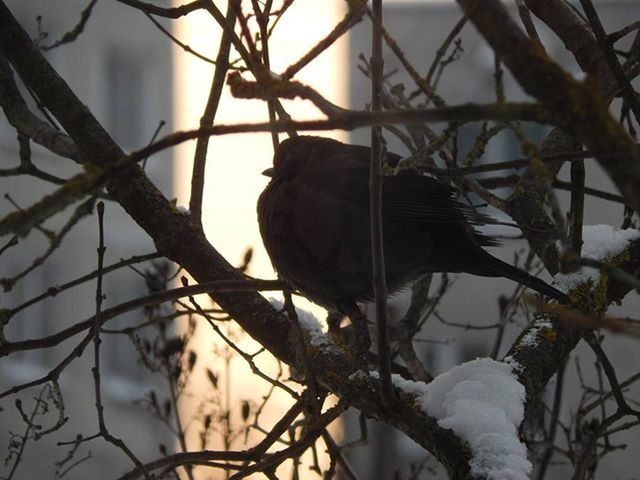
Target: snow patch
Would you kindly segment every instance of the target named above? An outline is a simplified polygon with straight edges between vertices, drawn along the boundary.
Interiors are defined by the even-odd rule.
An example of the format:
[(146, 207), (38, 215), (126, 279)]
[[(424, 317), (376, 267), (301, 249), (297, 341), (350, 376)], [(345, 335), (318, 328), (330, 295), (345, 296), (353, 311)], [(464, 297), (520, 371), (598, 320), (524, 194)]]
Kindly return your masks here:
[[(429, 384), (407, 380), (397, 375), (392, 376), (394, 385), (405, 392), (416, 396), (416, 400), (426, 414), (437, 419), (440, 426), (451, 430), (470, 447), (473, 457), (470, 463), (472, 475), (490, 480), (527, 480), (533, 466), (527, 459), (527, 450), (518, 437), (518, 428), (524, 417), (525, 390), (514, 374), (511, 365), (485, 358), (479, 358), (456, 367), (438, 376)], [(372, 376), (377, 377), (377, 372), (372, 372)]]
[(176, 209), (178, 212), (184, 216), (190, 217), (191, 216), (191, 212), (190, 211), (187, 207), (183, 206), (177, 206)]
[[(321, 322), (314, 314), (301, 308), (296, 307), (296, 312), (300, 326), (308, 335), (309, 343), (313, 346), (327, 346), (333, 343), (328, 335), (327, 336), (328, 327), (325, 323)], [(280, 300), (271, 297), (268, 300), (275, 309), (280, 310), (284, 309), (284, 303)]]
[[(625, 250), (631, 241), (640, 238), (640, 231), (633, 229), (619, 230), (610, 225), (583, 226), (583, 243), (581, 257), (602, 261), (608, 261)], [(554, 282), (558, 289), (566, 293), (576, 288), (581, 285), (591, 282), (594, 286), (598, 284), (600, 279), (600, 270), (590, 267), (581, 267), (575, 272), (567, 274), (557, 274), (554, 278)]]
[(545, 329), (554, 329), (553, 325), (547, 321), (541, 321), (534, 324), (522, 338), (518, 344), (530, 347), (535, 347), (538, 342), (538, 336), (541, 331)]

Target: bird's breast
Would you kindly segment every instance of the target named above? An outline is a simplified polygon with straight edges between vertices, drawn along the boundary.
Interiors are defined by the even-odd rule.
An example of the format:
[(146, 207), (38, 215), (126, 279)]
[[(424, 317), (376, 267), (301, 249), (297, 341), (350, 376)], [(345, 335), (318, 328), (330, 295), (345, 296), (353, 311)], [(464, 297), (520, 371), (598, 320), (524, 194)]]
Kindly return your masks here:
[(273, 265), (280, 277), (315, 301), (331, 308), (343, 297), (361, 298), (368, 295), (371, 283), (369, 238), (367, 234), (368, 214), (345, 201), (338, 192), (304, 186), (301, 182), (272, 181), (260, 197), (258, 204), (258, 216), (262, 238)]

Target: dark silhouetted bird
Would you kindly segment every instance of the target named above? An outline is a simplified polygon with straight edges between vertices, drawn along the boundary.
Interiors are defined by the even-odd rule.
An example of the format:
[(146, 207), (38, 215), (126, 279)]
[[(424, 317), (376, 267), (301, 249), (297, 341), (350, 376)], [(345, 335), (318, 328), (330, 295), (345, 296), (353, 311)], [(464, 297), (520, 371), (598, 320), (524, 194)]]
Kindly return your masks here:
[[(258, 219), (262, 238), (273, 265), (280, 278), (315, 302), (331, 310), (345, 313), (345, 306), (373, 299), (369, 204), (370, 147), (350, 145), (323, 137), (301, 136), (283, 141), (276, 150), (272, 168), (263, 172), (272, 178), (258, 200)], [(490, 277), (506, 277), (562, 302), (568, 300), (565, 295), (543, 281), (490, 255), (481, 247), (496, 245), (497, 241), (476, 231), (473, 226), (485, 223), (488, 219), (455, 200), (453, 188), (439, 181), (406, 169), (394, 176), (384, 176), (382, 192), (382, 212), (384, 255), (388, 290), (394, 292), (428, 272), (461, 272)], [(402, 158), (388, 152), (386, 160), (392, 167)]]

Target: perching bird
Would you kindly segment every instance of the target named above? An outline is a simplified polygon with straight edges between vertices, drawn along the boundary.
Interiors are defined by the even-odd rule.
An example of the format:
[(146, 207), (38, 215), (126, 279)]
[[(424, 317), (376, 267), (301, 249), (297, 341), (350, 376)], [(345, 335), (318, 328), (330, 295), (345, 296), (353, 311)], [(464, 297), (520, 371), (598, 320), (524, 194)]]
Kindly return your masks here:
[[(271, 168), (262, 173), (272, 178), (258, 200), (258, 219), (262, 238), (272, 263), (280, 278), (315, 302), (333, 311), (345, 313), (345, 306), (373, 299), (369, 195), (370, 147), (350, 145), (323, 137), (301, 136), (283, 141), (276, 150)], [(405, 169), (396, 175), (383, 177), (382, 210), (384, 256), (388, 291), (394, 292), (423, 275), (432, 272), (464, 272), (487, 277), (506, 277), (562, 302), (568, 300), (565, 295), (543, 281), (490, 255), (481, 247), (497, 245), (495, 240), (476, 231), (473, 226), (484, 224), (487, 218), (455, 200), (453, 188), (435, 179)], [(388, 152), (386, 159), (391, 165), (397, 164), (401, 157)]]

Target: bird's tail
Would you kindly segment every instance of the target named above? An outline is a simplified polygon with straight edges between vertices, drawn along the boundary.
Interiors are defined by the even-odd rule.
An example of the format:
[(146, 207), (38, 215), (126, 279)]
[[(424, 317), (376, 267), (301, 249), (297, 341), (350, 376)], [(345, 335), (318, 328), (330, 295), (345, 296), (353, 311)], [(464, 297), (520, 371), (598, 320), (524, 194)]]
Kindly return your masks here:
[(569, 303), (569, 297), (544, 281), (527, 273), (526, 272), (495, 257), (483, 250), (483, 254), (477, 263), (477, 267), (467, 270), (470, 273), (483, 276), (503, 276), (537, 291), (562, 303)]

